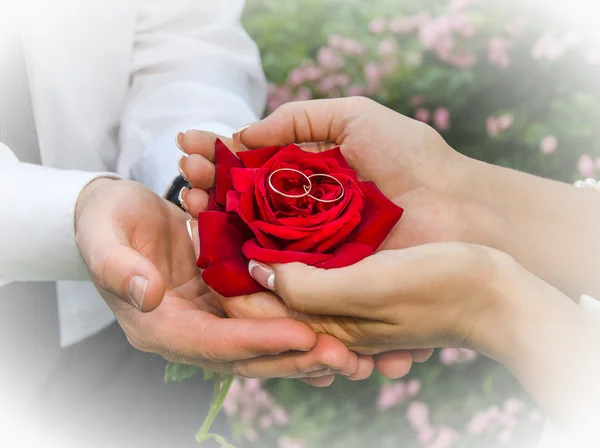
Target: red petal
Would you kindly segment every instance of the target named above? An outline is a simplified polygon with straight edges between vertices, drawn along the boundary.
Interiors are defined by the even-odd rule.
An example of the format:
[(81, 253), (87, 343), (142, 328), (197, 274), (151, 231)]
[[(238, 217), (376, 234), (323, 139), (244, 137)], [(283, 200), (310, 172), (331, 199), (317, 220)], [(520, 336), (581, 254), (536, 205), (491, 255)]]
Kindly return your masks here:
[(226, 206), (226, 196), (228, 191), (233, 189), (233, 184), (231, 176), (231, 168), (241, 168), (242, 166), (241, 161), (229, 149), (221, 140), (217, 139), (215, 146), (215, 156), (216, 188), (216, 202), (222, 206)]
[(352, 243), (348, 244), (344, 244), (335, 251), (332, 258), (324, 262), (315, 265), (315, 267), (326, 269), (333, 269), (346, 267), (354, 264), (373, 254), (373, 250), (369, 246), (362, 244), (355, 244)]
[(363, 214), (361, 222), (355, 231), (347, 241), (347, 243), (352, 243), (365, 244), (372, 248), (373, 252), (377, 250), (400, 219), (403, 213), (403, 209), (395, 204), (384, 195), (373, 182), (362, 182), (363, 191), (365, 195), (366, 205)]
[(298, 262), (309, 265), (314, 265), (318, 263), (323, 263), (333, 256), (330, 254), (321, 254), (297, 252), (274, 250), (266, 249), (260, 246), (257, 240), (253, 239), (246, 242), (243, 246), (242, 250), (245, 256), (250, 259), (254, 259), (266, 263), (285, 263)]
[(254, 293), (264, 290), (250, 276), (248, 272), (248, 260), (242, 255), (242, 248), (244, 244), (252, 235), (239, 217), (235, 214), (215, 212), (201, 212), (198, 217), (200, 244), (200, 256), (196, 265), (205, 270), (202, 275), (204, 282), (218, 293), (226, 297), (230, 297)]
[(339, 146), (318, 154), (323, 158), (329, 158), (334, 159), (337, 161), (341, 168), (347, 169), (351, 169), (349, 164), (343, 155)]
[(247, 168), (260, 168), (268, 161), (278, 152), (283, 148), (279, 146), (274, 147), (268, 147), (252, 150), (239, 152), (238, 155), (243, 164)]
[(236, 168), (232, 168), (231, 172), (231, 176), (234, 189), (242, 193), (253, 192), (254, 190), (255, 181), (258, 170), (256, 169)]

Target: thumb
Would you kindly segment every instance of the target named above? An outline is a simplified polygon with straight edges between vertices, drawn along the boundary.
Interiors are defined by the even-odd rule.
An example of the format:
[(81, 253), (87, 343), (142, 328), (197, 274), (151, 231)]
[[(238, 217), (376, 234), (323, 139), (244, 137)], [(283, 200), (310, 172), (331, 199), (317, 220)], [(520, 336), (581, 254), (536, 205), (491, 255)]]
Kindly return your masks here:
[(87, 255), (88, 268), (96, 287), (107, 291), (127, 303), (134, 306), (140, 311), (148, 312), (157, 308), (163, 299), (165, 292), (164, 280), (155, 265), (140, 253), (124, 244), (115, 242), (111, 244), (94, 245)]
[(379, 264), (376, 256), (372, 256), (354, 265), (344, 268), (326, 270), (317, 268), (299, 263), (268, 265), (252, 260), (249, 265), (250, 274), (258, 283), (279, 295), (290, 309), (302, 313), (367, 318), (372, 316), (375, 310), (377, 302), (383, 297), (387, 296), (387, 287), (383, 281), (387, 275)]
[(282, 146), (294, 143), (319, 142), (329, 141), (338, 144), (342, 144), (346, 128), (352, 119), (377, 103), (365, 98), (343, 98), (337, 99), (306, 101), (287, 103), (279, 108), (267, 118), (243, 128), (233, 136), (233, 140), (248, 148), (255, 148), (267, 146)]

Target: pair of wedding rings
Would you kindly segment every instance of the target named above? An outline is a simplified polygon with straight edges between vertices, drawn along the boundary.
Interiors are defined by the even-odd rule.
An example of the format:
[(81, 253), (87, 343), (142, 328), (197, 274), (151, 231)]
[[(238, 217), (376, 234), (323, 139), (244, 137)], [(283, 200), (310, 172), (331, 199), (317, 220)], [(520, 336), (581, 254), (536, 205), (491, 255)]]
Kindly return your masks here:
[[(275, 193), (288, 198), (298, 198), (309, 197), (317, 202), (330, 203), (336, 202), (344, 197), (345, 192), (343, 184), (335, 177), (327, 174), (313, 174), (309, 176), (298, 170), (290, 168), (282, 168), (272, 172), (268, 179), (268, 185)], [(296, 173), (303, 177), (307, 184), (303, 186), (305, 192), (304, 194), (292, 195), (282, 192), (275, 188), (272, 182), (273, 177), (276, 173), (287, 171)], [(337, 198), (329, 200), (324, 200), (311, 195), (313, 184), (312, 180), (310, 180), (316, 178), (325, 178), (333, 180), (341, 187), (341, 193)]]

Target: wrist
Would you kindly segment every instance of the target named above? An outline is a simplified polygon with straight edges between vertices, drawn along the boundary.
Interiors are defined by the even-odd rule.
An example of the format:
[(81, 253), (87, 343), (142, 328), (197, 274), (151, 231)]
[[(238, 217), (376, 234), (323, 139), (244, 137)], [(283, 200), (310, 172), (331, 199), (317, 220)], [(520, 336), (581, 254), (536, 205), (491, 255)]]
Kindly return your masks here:
[(114, 181), (119, 181), (119, 179), (114, 179), (102, 177), (94, 180), (87, 184), (81, 192), (76, 203), (74, 220), (75, 226), (75, 233), (77, 233), (77, 226), (79, 219), (85, 208), (85, 207), (98, 191), (110, 185), (114, 185)]

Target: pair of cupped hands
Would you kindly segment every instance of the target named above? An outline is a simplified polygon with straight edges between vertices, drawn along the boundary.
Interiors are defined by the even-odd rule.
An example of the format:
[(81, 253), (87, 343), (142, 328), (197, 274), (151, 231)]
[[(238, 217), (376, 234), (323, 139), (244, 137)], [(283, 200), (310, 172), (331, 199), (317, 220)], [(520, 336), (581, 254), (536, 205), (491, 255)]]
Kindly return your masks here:
[(330, 386), (337, 373), (356, 381), (369, 377), (375, 368), (388, 378), (398, 378), (409, 372), (412, 362), (423, 362), (431, 356), (432, 347), (464, 347), (487, 350), (480, 342), (495, 313), (494, 285), (507, 280), (499, 266), (518, 266), (508, 255), (470, 242), (468, 221), (486, 218), (469, 198), (470, 179), (477, 168), (473, 161), (453, 150), (433, 128), (396, 113), (366, 98), (289, 103), (268, 117), (223, 141), (234, 151), (302, 142), (307, 150), (314, 151), (340, 144), (342, 153), (361, 179), (374, 182), (389, 199), (407, 211), (377, 253), (350, 267), (325, 271), (296, 263), (252, 268), (253, 278), (272, 291), (223, 300), (207, 288), (196, 265), (197, 230), (189, 218), (208, 208), (208, 191), (215, 183), (215, 134), (190, 130), (176, 139), (184, 154), (179, 167), (193, 189), (182, 191), (181, 200), (189, 215), (135, 182), (97, 179), (82, 192), (76, 209), (76, 241), (95, 285), (117, 318), (134, 348), (159, 354), (170, 361), (198, 365), (217, 372), (262, 378), (280, 377), (299, 378), (316, 386)]

